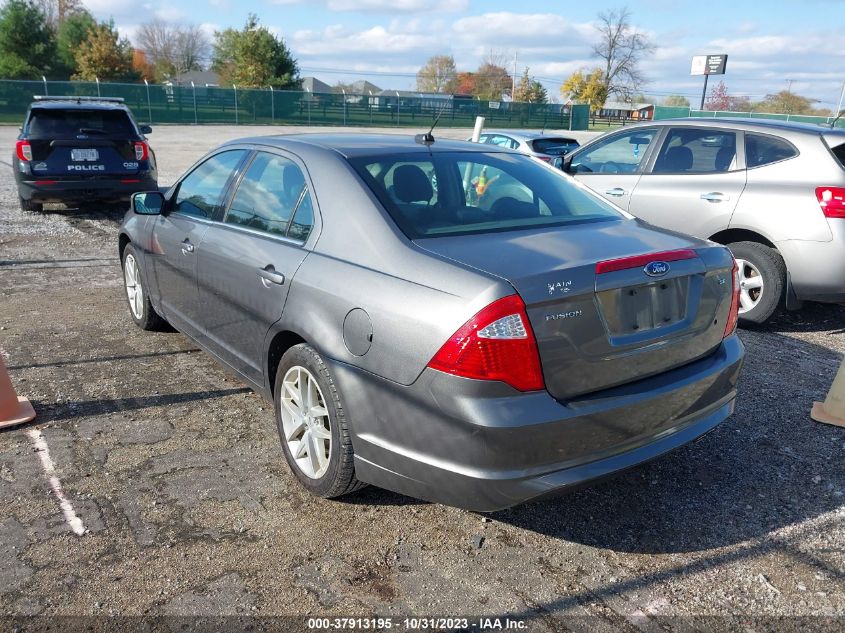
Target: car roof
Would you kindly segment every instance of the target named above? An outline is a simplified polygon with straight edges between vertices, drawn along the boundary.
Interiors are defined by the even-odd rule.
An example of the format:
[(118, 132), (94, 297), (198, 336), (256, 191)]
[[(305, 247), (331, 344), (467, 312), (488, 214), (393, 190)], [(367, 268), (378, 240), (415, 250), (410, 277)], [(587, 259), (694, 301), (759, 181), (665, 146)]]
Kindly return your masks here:
[(439, 139), (435, 136), (435, 142), (430, 145), (417, 142), (414, 135), (406, 134), (303, 133), (281, 135), (249, 137), (229, 141), (224, 145), (249, 144), (258, 144), (290, 149), (304, 145), (314, 148), (334, 151), (348, 158), (389, 154), (460, 152), (502, 152), (513, 153), (512, 150), (494, 146), (473, 144), (463, 140)]
[(99, 100), (95, 98), (83, 98), (78, 100), (74, 100), (66, 98), (56, 99), (54, 100), (46, 97), (31, 103), (30, 107), (33, 109), (49, 109), (66, 110), (70, 109), (81, 110), (121, 110), (126, 111), (128, 108), (124, 103), (111, 101)]
[(548, 131), (516, 130), (498, 129), (484, 129), (481, 134), (500, 134), (508, 136), (518, 140), (534, 140), (546, 138), (552, 139), (557, 138), (565, 138), (575, 140), (570, 137), (566, 136), (565, 131), (552, 130)]
[(680, 124), (699, 127), (734, 128), (744, 130), (764, 132), (778, 131), (800, 133), (823, 134), (831, 131), (831, 128), (809, 123), (771, 119), (739, 117), (723, 117), (703, 118), (692, 117), (688, 118), (663, 119), (656, 121), (649, 121), (635, 124), (625, 127), (639, 127), (651, 125), (676, 125)]

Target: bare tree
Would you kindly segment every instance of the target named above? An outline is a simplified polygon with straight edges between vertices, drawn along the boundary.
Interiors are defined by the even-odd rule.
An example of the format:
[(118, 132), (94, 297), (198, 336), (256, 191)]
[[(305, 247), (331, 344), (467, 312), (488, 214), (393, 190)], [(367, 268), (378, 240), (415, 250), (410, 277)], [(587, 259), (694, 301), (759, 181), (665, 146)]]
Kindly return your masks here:
[(614, 94), (627, 99), (640, 89), (645, 79), (639, 67), (641, 59), (655, 50), (647, 36), (631, 25), (631, 14), (627, 7), (600, 12), (598, 16), (599, 23), (596, 27), (601, 40), (593, 46), (593, 54), (604, 62), (604, 80), (608, 96)]
[(209, 56), (211, 48), (209, 38), (198, 25), (173, 25), (159, 19), (155, 19), (140, 25), (137, 37), (139, 47), (144, 50), (149, 61), (155, 66), (158, 79), (168, 78), (192, 70), (202, 69)]
[(55, 31), (65, 20), (65, 19), (71, 15), (85, 10), (81, 0), (34, 0), (34, 4), (44, 13), (46, 23)]
[(184, 72), (203, 69), (210, 55), (211, 49), (209, 38), (199, 25), (181, 25), (176, 28), (175, 49), (175, 62), (178, 72)]
[(445, 55), (435, 55), (429, 59), (423, 67), (417, 72), (417, 90), (424, 92), (449, 93), (454, 92), (457, 84), (457, 73), (454, 57)]

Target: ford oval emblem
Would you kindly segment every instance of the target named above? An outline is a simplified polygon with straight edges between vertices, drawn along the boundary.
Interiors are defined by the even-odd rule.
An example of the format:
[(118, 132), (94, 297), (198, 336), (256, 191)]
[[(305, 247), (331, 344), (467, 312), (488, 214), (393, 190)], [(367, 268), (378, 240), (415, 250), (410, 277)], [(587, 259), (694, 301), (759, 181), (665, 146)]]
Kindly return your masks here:
[(655, 277), (660, 277), (666, 275), (670, 269), (669, 263), (662, 261), (652, 261), (645, 266), (643, 270), (648, 276)]

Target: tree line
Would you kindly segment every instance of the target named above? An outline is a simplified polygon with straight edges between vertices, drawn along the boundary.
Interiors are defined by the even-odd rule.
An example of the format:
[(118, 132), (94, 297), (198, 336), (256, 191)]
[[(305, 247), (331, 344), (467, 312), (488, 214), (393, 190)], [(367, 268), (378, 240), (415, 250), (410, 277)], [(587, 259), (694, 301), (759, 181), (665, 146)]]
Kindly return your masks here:
[(196, 24), (172, 24), (157, 18), (142, 24), (137, 33), (138, 49), (133, 48), (128, 39), (120, 35), (112, 21), (96, 21), (79, 0), (8, 0), (0, 9), (0, 78), (11, 79), (92, 80), (129, 82), (145, 80), (156, 82), (170, 81), (187, 72), (210, 67), (219, 74), (221, 85), (235, 85), (246, 88), (298, 88), (300, 80), (297, 62), (283, 41), (262, 26), (255, 14), (250, 14), (241, 30), (229, 28), (209, 36)]

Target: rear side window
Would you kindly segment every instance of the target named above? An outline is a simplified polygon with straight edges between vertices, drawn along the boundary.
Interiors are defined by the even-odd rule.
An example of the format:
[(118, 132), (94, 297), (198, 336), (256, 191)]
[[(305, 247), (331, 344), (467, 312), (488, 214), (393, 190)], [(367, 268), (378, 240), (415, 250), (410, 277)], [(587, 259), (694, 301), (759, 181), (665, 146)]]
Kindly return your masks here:
[(701, 174), (727, 172), (735, 166), (736, 144), (736, 132), (709, 129), (673, 128), (669, 132), (652, 169), (652, 173), (696, 173)]
[(839, 145), (831, 148), (832, 152), (844, 170), (845, 168), (845, 142)]
[[(259, 152), (248, 168), (236, 192), (225, 218), (225, 223), (242, 226), (273, 235), (293, 237), (305, 241), (313, 223), (313, 214), (304, 176), (301, 170), (292, 160), (276, 155)], [(294, 232), (290, 232), (291, 220), (296, 213), (298, 225)]]
[(416, 154), (355, 158), (349, 160), (357, 172), (370, 187), (399, 227), (411, 239), (429, 237), (470, 234), (554, 226), (621, 219), (620, 215), (612, 207), (562, 175), (527, 156), (519, 154), (475, 152), (437, 152), (429, 154)]
[(745, 143), (746, 163), (748, 168), (756, 167), (769, 164), (794, 157), (798, 155), (797, 149), (785, 140), (775, 137), (764, 135), (746, 133), (745, 138)]
[(76, 109), (60, 110), (62, 109), (32, 108), (27, 128), (28, 138), (37, 139), (74, 139), (80, 135), (88, 135), (94, 137), (117, 138), (134, 138), (137, 134), (127, 113), (122, 110), (114, 110), (96, 109), (92, 110)]
[(221, 203), (223, 194), (230, 177), (245, 155), (245, 150), (233, 150), (216, 154), (199, 165), (183, 179), (177, 192), (173, 209), (174, 211), (195, 217), (206, 218), (212, 218)]

